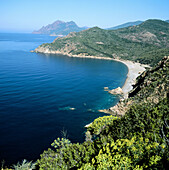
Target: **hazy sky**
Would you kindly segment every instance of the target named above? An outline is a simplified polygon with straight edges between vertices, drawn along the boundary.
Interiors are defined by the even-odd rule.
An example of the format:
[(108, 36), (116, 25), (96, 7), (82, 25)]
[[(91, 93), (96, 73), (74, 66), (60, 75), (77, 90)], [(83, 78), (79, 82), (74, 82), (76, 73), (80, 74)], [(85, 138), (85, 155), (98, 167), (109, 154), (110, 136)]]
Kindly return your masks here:
[(31, 32), (38, 29), (43, 26), (52, 23), (57, 20), (70, 21), (72, 20), (76, 22), (78, 26), (87, 26), (89, 27), (98, 26), (102, 28), (106, 28), (118, 25), (126, 22), (140, 20), (144, 20), (152, 18), (167, 20), (169, 19), (169, 0), (0, 0), (0, 32)]

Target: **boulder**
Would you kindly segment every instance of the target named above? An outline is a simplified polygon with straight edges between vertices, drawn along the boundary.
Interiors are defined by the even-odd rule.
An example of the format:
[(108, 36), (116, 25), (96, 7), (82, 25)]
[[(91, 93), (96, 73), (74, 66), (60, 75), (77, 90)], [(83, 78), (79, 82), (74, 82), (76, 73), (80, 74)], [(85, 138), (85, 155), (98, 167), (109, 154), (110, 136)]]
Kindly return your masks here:
[(122, 95), (123, 94), (123, 90), (119, 87), (118, 88), (107, 91), (111, 94), (118, 94)]

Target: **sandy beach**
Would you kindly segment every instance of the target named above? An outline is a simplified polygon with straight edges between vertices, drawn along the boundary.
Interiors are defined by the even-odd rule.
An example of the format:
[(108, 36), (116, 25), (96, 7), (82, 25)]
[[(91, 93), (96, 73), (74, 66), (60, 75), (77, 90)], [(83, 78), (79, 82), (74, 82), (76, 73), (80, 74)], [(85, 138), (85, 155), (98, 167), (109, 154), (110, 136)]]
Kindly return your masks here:
[[(146, 67), (151, 67), (147, 65), (145, 65), (131, 61), (127, 60), (117, 59), (113, 59), (116, 61), (121, 62), (127, 66), (128, 68), (128, 72), (126, 80), (122, 88), (123, 96), (124, 99), (127, 99), (128, 98), (128, 94), (133, 88), (133, 86), (131, 85), (135, 84), (136, 80), (136, 78), (146, 70)], [(99, 112), (103, 112), (108, 114), (112, 114), (114, 111), (117, 112), (117, 110), (119, 115), (124, 115), (124, 109), (125, 111), (124, 107), (122, 112), (120, 106), (118, 102), (115, 106), (111, 107), (108, 109), (99, 110)]]
[(146, 70), (146, 67), (150, 67), (147, 65), (145, 65), (131, 61), (127, 60), (117, 59), (113, 59), (116, 61), (121, 62), (127, 66), (128, 67), (128, 71), (127, 78), (124, 85), (123, 85), (122, 89), (124, 94), (124, 98), (127, 98), (128, 96), (128, 92), (132, 90), (133, 86), (131, 85), (135, 84), (136, 80), (136, 79), (140, 74)]

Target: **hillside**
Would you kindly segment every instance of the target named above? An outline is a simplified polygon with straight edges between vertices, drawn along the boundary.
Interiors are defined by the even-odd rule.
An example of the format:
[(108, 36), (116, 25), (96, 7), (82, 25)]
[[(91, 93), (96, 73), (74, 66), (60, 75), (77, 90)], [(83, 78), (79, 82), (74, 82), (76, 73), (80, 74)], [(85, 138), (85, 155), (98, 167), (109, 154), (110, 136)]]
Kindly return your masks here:
[(75, 33), (71, 33), (65, 37), (61, 38), (57, 38), (53, 43), (49, 43), (43, 44), (34, 50), (34, 52), (49, 53), (70, 55), (87, 56), (109, 57), (112, 58), (120, 58), (129, 60), (138, 61), (144, 64), (149, 64), (152, 66), (162, 59), (162, 57), (169, 54), (169, 23), (159, 20), (148, 20), (137, 26), (128, 27), (115, 30), (104, 30), (97, 27), (92, 28), (79, 32)]
[[(136, 21), (132, 22), (129, 22), (119, 25), (105, 29), (108, 30), (115, 30), (121, 28), (129, 27), (138, 25), (144, 22), (145, 21)], [(166, 20), (164, 21), (169, 23), (169, 20)]]
[(148, 103), (152, 105), (152, 106), (158, 103), (161, 99), (166, 98), (167, 98), (167, 94), (169, 94), (169, 74), (168, 76), (169, 70), (169, 57), (164, 57), (156, 66), (148, 70), (142, 74), (137, 78), (136, 82), (133, 86), (133, 90), (130, 91), (128, 96), (129, 96), (127, 100), (125, 100), (121, 99), (119, 103), (115, 106), (109, 109), (109, 113), (114, 114), (120, 115), (124, 115), (127, 110), (129, 110), (132, 105), (137, 103), (141, 104)]
[(130, 101), (132, 103), (126, 113), (123, 117), (110, 116), (106, 116), (95, 119), (93, 123), (88, 126), (86, 134), (86, 140), (84, 143), (80, 144), (71, 143), (65, 136), (62, 138), (57, 138), (52, 144), (53, 149), (49, 149), (43, 153), (38, 161), (38, 166), (42, 169), (79, 169), (83, 170), (92, 169), (90, 170), (99, 169), (119, 169), (120, 166), (123, 169), (168, 169), (169, 163), (169, 113), (168, 115), (169, 107), (169, 57), (164, 57), (161, 62), (150, 70), (145, 72), (138, 78), (133, 90), (130, 94), (130, 98), (122, 102), (126, 103)]
[(87, 27), (78, 27), (76, 23), (72, 21), (68, 22), (65, 22), (57, 20), (58, 21), (56, 21), (53, 23), (46, 26), (44, 26), (40, 29), (36, 31), (33, 32), (33, 34), (45, 34), (55, 36), (64, 36), (70, 33), (71, 32), (77, 32), (87, 29)]
[(135, 21), (133, 22), (128, 22), (114, 27), (107, 28), (107, 30), (117, 30), (115, 29), (123, 28), (127, 27), (141, 24), (143, 21)]

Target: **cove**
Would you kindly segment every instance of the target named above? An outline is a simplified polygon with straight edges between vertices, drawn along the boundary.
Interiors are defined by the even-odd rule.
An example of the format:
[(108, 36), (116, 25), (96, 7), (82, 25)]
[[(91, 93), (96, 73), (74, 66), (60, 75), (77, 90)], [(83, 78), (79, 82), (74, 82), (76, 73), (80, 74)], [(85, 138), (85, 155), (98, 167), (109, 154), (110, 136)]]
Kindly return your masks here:
[(97, 117), (106, 115), (98, 112), (99, 109), (106, 109), (116, 104), (119, 100), (118, 96), (112, 95), (104, 91), (104, 87), (108, 87), (111, 89), (119, 87), (122, 87), (126, 79), (128, 69), (125, 65), (119, 62), (108, 60), (102, 60), (83, 58), (72, 58), (60, 55), (49, 55), (30, 53), (30, 50), (34, 49), (39, 45), (46, 42), (51, 42), (55, 39), (52, 37), (43, 35), (21, 34), (0, 34), (0, 134), (1, 138), (0, 143), (0, 160), (5, 160), (7, 164), (13, 164), (24, 159), (31, 160), (36, 160), (42, 152), (50, 146), (54, 139), (61, 136), (61, 130), (67, 130), (69, 140), (70, 138), (71, 142), (83, 142), (84, 140), (85, 125), (91, 122)]

